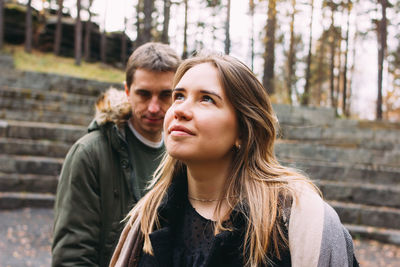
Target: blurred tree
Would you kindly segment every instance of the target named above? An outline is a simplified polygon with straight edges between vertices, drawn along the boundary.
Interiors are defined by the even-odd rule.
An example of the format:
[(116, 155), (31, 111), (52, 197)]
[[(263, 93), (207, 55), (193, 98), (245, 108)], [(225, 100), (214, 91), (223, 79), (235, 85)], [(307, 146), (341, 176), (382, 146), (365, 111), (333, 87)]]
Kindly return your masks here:
[(334, 2), (332, 1), (328, 1), (327, 4), (330, 8), (331, 16), (331, 22), (329, 30), (330, 34), (329, 35), (330, 58), (330, 95), (331, 107), (334, 107), (336, 112), (336, 104), (334, 92), (335, 92), (335, 88), (334, 84), (335, 76), (334, 70), (335, 66), (335, 36), (335, 20), (334, 22), (336, 6)]
[(33, 30), (32, 23), (32, 13), (31, 0), (28, 0), (28, 1), (26, 5), (27, 9), (26, 10), (25, 31), (25, 50), (27, 53), (31, 53), (32, 47), (32, 34)]
[(82, 50), (82, 26), (80, 14), (81, 8), (81, 0), (77, 0), (77, 14), (75, 28), (75, 48), (74, 46), (75, 54), (75, 64), (79, 66), (81, 64)]
[(220, 0), (207, 0), (206, 3), (207, 3), (207, 7), (211, 9), (211, 24), (208, 20), (208, 24), (209, 24), (211, 28), (212, 38), (212, 42), (211, 46), (214, 47), (215, 47), (216, 44), (215, 44), (218, 38), (219, 33), (218, 35), (217, 31), (220, 27), (217, 22), (218, 16), (221, 12), (222, 6), (222, 1)]
[(169, 30), (170, 12), (171, 2), (170, 0), (164, 0), (164, 10), (163, 8), (164, 17), (163, 28), (161, 38), (161, 42), (168, 44), (169, 42), (169, 38), (168, 34)]
[(380, 5), (381, 15), (381, 19), (377, 21), (378, 51), (378, 94), (377, 98), (376, 117), (377, 121), (382, 119), (382, 96), (383, 68), (385, 56), (387, 45), (387, 23), (386, 10), (388, 6), (388, 0), (378, 0), (378, 4)]
[(231, 43), (230, 38), (230, 20), (231, 4), (231, 0), (227, 0), (227, 12), (225, 26), (225, 54), (229, 55), (230, 51), (230, 47)]
[(184, 30), (183, 46), (182, 59), (186, 59), (188, 56), (187, 36), (188, 18), (188, 0), (184, 0)]
[(348, 64), (349, 44), (349, 36), (350, 22), (350, 18), (352, 7), (352, 1), (348, 0), (346, 4), (347, 16), (345, 43), (345, 59), (343, 71), (343, 76), (342, 83), (343, 81), (342, 89), (343, 87), (342, 98), (342, 112), (345, 117), (349, 116), (349, 114), (347, 108), (347, 96), (348, 92), (347, 88), (348, 82), (347, 76), (348, 68)]
[(106, 64), (107, 60), (107, 42), (106, 27), (107, 11), (108, 7), (107, 9), (108, 0), (106, 0), (105, 3), (105, 9), (103, 21), (103, 29), (101, 34), (100, 47), (100, 54), (101, 62), (104, 64)]
[(140, 17), (141, 12), (142, 14), (143, 8), (143, 0), (137, 0), (136, 11), (136, 38), (134, 47), (136, 48), (142, 44), (142, 21)]
[(342, 45), (343, 39), (342, 34), (342, 30), (341, 25), (335, 27), (335, 34), (334, 43), (335, 49), (334, 51), (336, 60), (336, 64), (334, 67), (336, 70), (337, 75), (334, 75), (335, 81), (335, 94), (334, 92), (335, 100), (334, 98), (335, 108), (336, 112), (338, 112), (341, 89), (341, 85), (342, 85), (341, 81), (342, 71), (341, 73), (342, 65), (342, 54), (343, 56)]
[(254, 33), (254, 15), (255, 5), (254, 0), (249, 0), (249, 10), (251, 22), (250, 36), (250, 40), (251, 52), (250, 51), (251, 57), (251, 70), (254, 71)]
[(312, 42), (313, 38), (312, 29), (313, 25), (314, 5), (314, 0), (311, 0), (310, 4), (311, 8), (311, 16), (309, 26), (309, 39), (308, 50), (306, 71), (304, 92), (302, 97), (301, 100), (301, 104), (306, 106), (309, 104), (310, 92), (311, 65), (312, 55)]
[(4, 40), (4, 0), (0, 0), (0, 49), (2, 49)]
[(393, 121), (400, 121), (400, 33), (397, 36), (397, 46), (390, 54), (388, 58), (388, 71), (392, 77), (391, 88), (389, 87), (383, 100), (385, 110), (383, 114), (385, 119)]
[(153, 23), (152, 15), (154, 11), (154, 0), (144, 0), (143, 11), (144, 14), (143, 29), (141, 41), (144, 43), (152, 41), (152, 21)]
[(276, 19), (276, 0), (268, 0), (268, 12), (267, 21), (265, 29), (266, 33), (265, 40), (264, 64), (263, 79), (263, 84), (267, 91), (270, 95), (275, 93), (274, 80), (275, 53), (275, 41)]
[[(121, 35), (121, 62), (124, 67), (127, 61), (127, 38), (126, 34), (127, 26), (127, 20), (128, 20), (126, 15), (124, 11), (124, 27), (123, 31)], [(124, 7), (126, 7), (126, 0), (124, 0)]]
[(204, 39), (205, 39), (204, 35), (206, 30), (206, 24), (199, 16), (199, 21), (197, 22), (196, 27), (195, 42), (193, 52), (202, 50), (204, 47)]
[(295, 35), (294, 30), (295, 16), (297, 12), (296, 7), (296, 0), (291, 0), (291, 6), (292, 10), (290, 16), (291, 17), (290, 24), (290, 36), (289, 49), (287, 57), (287, 64), (286, 68), (287, 72), (286, 82), (287, 98), (289, 104), (291, 105), (292, 103), (292, 93), (293, 79), (295, 64), (295, 56), (296, 58), (295, 51)]
[(86, 62), (89, 62), (90, 61), (91, 41), (91, 35), (92, 29), (91, 31), (92, 21), (91, 23), (92, 18), (92, 14), (91, 9), (93, 2), (93, 0), (89, 0), (88, 2), (87, 11), (89, 16), (87, 21), (85, 25), (84, 47), (84, 58)]
[(57, 18), (55, 34), (54, 39), (54, 45), (53, 50), (55, 55), (60, 55), (61, 44), (62, 36), (62, 14), (63, 4), (63, 0), (58, 0), (57, 2), (58, 6), (57, 13)]

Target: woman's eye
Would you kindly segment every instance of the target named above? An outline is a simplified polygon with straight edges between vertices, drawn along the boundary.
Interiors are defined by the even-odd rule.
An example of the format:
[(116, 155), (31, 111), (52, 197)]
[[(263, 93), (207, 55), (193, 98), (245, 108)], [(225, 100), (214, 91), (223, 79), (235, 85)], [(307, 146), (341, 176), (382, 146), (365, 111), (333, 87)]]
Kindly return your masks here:
[(215, 101), (210, 96), (206, 95), (202, 96), (202, 101), (209, 102), (210, 103), (214, 103), (215, 105)]
[(184, 95), (181, 93), (176, 93), (173, 95), (173, 99), (174, 101), (179, 100), (184, 100)]

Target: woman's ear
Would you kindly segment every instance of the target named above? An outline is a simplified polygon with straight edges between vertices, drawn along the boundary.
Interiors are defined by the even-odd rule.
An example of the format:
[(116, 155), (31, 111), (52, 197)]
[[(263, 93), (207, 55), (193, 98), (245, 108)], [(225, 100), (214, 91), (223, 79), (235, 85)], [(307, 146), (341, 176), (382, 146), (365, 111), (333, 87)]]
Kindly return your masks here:
[(234, 145), (237, 150), (240, 150), (241, 146), (241, 141), (242, 140), (238, 139), (235, 141), (235, 145)]

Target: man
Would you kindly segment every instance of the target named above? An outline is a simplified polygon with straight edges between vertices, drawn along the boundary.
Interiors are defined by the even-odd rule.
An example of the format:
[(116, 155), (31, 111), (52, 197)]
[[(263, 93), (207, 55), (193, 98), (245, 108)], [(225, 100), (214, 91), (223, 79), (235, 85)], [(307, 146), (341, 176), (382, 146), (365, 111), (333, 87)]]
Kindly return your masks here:
[(161, 159), (164, 148), (162, 130), (164, 116), (171, 103), (172, 81), (180, 60), (176, 53), (167, 45), (156, 43), (148, 43), (135, 50), (127, 62), (125, 92), (111, 89), (101, 96), (96, 104), (96, 117), (89, 127), (89, 132), (75, 143), (67, 154), (60, 176), (55, 206), (55, 218), (52, 251), (52, 266), (108, 266), (109, 262), (123, 226), (121, 222), (135, 203), (145, 194), (147, 183)]

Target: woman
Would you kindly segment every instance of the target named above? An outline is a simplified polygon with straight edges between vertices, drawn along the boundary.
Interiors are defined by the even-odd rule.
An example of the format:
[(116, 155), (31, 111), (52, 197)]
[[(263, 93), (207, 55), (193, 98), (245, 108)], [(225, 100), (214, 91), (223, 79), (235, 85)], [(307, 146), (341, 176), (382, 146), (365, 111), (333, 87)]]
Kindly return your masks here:
[(152, 189), (133, 209), (128, 216), (129, 220), (123, 232), (111, 262), (111, 266), (323, 266), (355, 266), (351, 237), (332, 208), (322, 201), (315, 186), (303, 175), (279, 164), (274, 153), (277, 121), (265, 90), (252, 72), (241, 62), (229, 56), (209, 55), (195, 57), (184, 61), (177, 71), (174, 79), (173, 104), (166, 114), (164, 124), (165, 141), (167, 154), (156, 172)]

